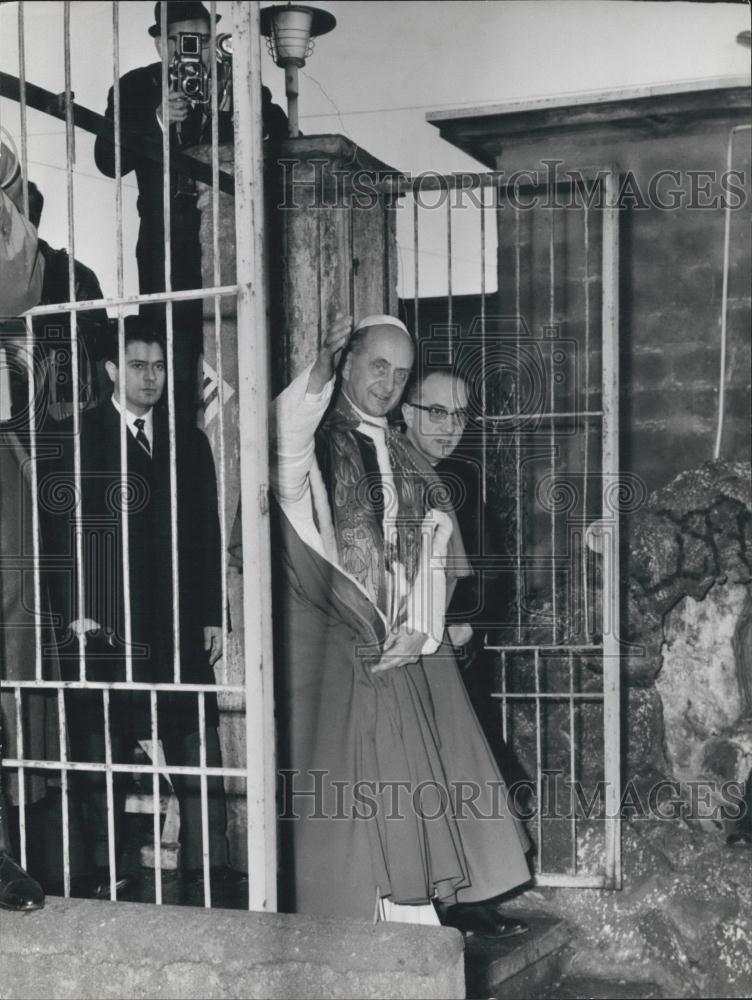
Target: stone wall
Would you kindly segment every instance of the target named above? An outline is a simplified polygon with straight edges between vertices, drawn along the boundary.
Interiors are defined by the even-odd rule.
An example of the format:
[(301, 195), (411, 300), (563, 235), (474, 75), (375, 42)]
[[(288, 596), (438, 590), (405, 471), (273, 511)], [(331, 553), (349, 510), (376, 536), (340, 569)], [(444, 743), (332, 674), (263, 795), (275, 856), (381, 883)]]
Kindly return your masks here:
[(454, 998), (465, 997), (462, 935), (452, 929), (314, 919), (301, 916), (167, 906), (51, 899), (43, 910), (30, 916), (0, 912), (0, 998), (139, 998), (147, 997), (194, 998), (277, 998), (333, 997)]

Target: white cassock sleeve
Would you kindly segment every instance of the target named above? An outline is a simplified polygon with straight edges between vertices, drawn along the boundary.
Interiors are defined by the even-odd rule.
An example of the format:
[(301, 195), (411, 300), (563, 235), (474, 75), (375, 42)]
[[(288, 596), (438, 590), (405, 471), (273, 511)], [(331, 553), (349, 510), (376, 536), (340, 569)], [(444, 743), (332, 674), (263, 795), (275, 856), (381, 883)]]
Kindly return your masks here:
[(272, 401), (270, 416), (270, 441), (271, 447), (270, 484), (283, 510), (301, 539), (321, 554), (325, 556), (323, 542), (315, 522), (311, 486), (311, 474), (316, 471), (315, 454), (315, 433), (329, 405), (334, 385), (333, 377), (319, 394), (308, 394), (307, 387), (313, 364), (310, 364)]

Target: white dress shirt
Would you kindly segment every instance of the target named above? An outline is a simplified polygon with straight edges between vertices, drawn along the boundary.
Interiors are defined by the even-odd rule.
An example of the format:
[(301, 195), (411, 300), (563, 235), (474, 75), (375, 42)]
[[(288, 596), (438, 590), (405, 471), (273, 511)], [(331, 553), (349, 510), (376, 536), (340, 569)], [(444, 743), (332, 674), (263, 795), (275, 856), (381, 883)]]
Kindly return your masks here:
[[(126, 408), (125, 412), (126, 426), (134, 438), (137, 436), (139, 428), (135, 424), (136, 420), (144, 420), (143, 431), (148, 441), (151, 451), (153, 455), (154, 440), (153, 419), (153, 408), (151, 408), (144, 414), (140, 416), (131, 412)], [(113, 394), (111, 401), (118, 413), (122, 413), (122, 408)]]

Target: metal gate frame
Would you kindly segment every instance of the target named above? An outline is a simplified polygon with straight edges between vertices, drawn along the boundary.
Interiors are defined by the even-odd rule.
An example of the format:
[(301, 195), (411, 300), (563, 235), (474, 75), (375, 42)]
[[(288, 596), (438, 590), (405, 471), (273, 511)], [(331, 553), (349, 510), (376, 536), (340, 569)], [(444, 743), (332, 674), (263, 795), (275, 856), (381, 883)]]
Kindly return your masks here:
[[(485, 646), (504, 655), (524, 649), (534, 655), (535, 691), (511, 693), (505, 689), (495, 694), (502, 706), (505, 738), (507, 706), (510, 700), (534, 700), (536, 710), (537, 762), (536, 784), (538, 849), (541, 844), (542, 761), (541, 740), (541, 702), (547, 695), (540, 691), (540, 659), (542, 651), (568, 653), (570, 662), (570, 690), (568, 694), (548, 696), (569, 702), (570, 734), (573, 730), (574, 707), (576, 700), (603, 700), (604, 801), (605, 860), (603, 874), (577, 874), (576, 816), (571, 817), (573, 836), (573, 873), (538, 871), (533, 880), (537, 886), (621, 889), (622, 885), (620, 796), (621, 792), (620, 681), (620, 540), (618, 505), (613, 502), (620, 478), (619, 455), (619, 231), (618, 174), (614, 168), (582, 171), (581, 176), (601, 186), (602, 234), (602, 306), (601, 310), (602, 368), (601, 444), (602, 452), (601, 500), (602, 584), (603, 625), (601, 646), (533, 645), (513, 645)], [(572, 663), (578, 653), (600, 652), (603, 672), (603, 696), (576, 694), (572, 686)], [(570, 737), (570, 767), (573, 782), (575, 773), (575, 740)]]
[[(604, 827), (604, 862), (602, 874), (577, 873), (576, 852), (576, 818), (572, 816), (574, 843), (572, 873), (539, 871), (533, 881), (539, 886), (620, 889), (622, 885), (620, 798), (621, 794), (620, 705), (620, 543), (618, 491), (620, 487), (619, 440), (619, 173), (614, 164), (580, 169), (576, 178), (599, 189), (598, 206), (601, 211), (602, 259), (601, 270), (602, 404), (600, 413), (588, 411), (583, 416), (601, 418), (601, 516), (599, 524), (603, 561), (602, 613), (603, 623), (601, 646), (549, 645), (488, 645), (484, 648), (504, 654), (523, 650), (534, 653), (536, 690), (525, 692), (498, 691), (494, 695), (501, 703), (505, 738), (507, 709), (509, 701), (535, 701), (537, 720), (537, 802), (541, 802), (541, 759), (540, 710), (543, 699), (559, 698), (570, 703), (570, 731), (576, 701), (603, 701)], [(478, 190), (480, 217), (480, 322), (483, 348), (482, 367), (486, 367), (486, 212), (495, 208), (488, 204), (483, 192), (488, 188), (497, 194), (520, 191), (519, 181), (513, 181), (502, 172), (485, 172), (443, 175), (432, 173), (412, 178), (392, 178), (380, 188), (394, 196), (413, 194), (412, 249), (414, 256), (414, 323), (418, 330), (419, 310), (419, 206), (414, 192)], [(579, 653), (601, 653), (603, 684), (602, 693), (575, 693), (570, 683), (570, 693), (549, 695), (539, 690), (540, 652), (554, 650), (571, 658)], [(451, 196), (446, 198), (447, 334), (449, 353), (453, 356), (452, 260), (453, 244)], [(483, 420), (483, 500), (486, 496), (487, 420)], [(525, 187), (536, 188), (537, 170), (517, 171), (517, 178), (525, 178)], [(571, 739), (570, 754), (571, 773), (574, 781), (574, 743)], [(520, 274), (519, 234), (517, 230), (516, 271)], [(552, 231), (550, 280), (553, 287), (553, 235)], [(484, 383), (481, 406), (485, 417), (486, 401)], [(517, 287), (517, 316), (521, 314)], [(553, 299), (550, 322), (554, 325)], [(538, 810), (539, 846), (541, 818)], [(520, 499), (518, 490), (518, 525)]]
[[(76, 313), (97, 308), (114, 309), (119, 317), (120, 369), (123, 373), (124, 307), (145, 302), (167, 303), (167, 356), (171, 357), (173, 341), (172, 302), (213, 298), (218, 360), (221, 370), (221, 298), (237, 298), (241, 522), (247, 585), (243, 587), (245, 678), (243, 684), (180, 684), (179, 637), (175, 631), (175, 681), (181, 691), (196, 693), (202, 720), (206, 694), (244, 695), (246, 715), (246, 766), (208, 768), (202, 728), (200, 767), (113, 763), (109, 735), (109, 700), (112, 690), (142, 690), (150, 693), (153, 742), (156, 738), (156, 692), (173, 689), (173, 684), (133, 683), (130, 655), (126, 655), (126, 682), (87, 681), (83, 637), (79, 641), (80, 678), (75, 681), (43, 680), (39, 519), (36, 501), (32, 505), (33, 552), (32, 556), (36, 670), (34, 680), (2, 680), (0, 687), (14, 693), (18, 735), (16, 755), (3, 758), (1, 767), (17, 771), (19, 784), (20, 862), (27, 867), (25, 771), (32, 768), (60, 774), (63, 808), (64, 895), (70, 895), (70, 852), (68, 818), (68, 776), (75, 771), (104, 772), (107, 784), (111, 899), (115, 898), (112, 782), (115, 773), (143, 774), (152, 780), (154, 805), (156, 904), (162, 901), (159, 835), (159, 778), (173, 773), (200, 777), (204, 844), (204, 906), (211, 906), (207, 813), (207, 777), (232, 777), (246, 779), (249, 909), (275, 911), (277, 904), (277, 854), (271, 604), (271, 569), (268, 492), (268, 413), (269, 391), (268, 331), (264, 261), (264, 210), (259, 3), (232, 0), (235, 169), (236, 283), (221, 285), (218, 270), (219, 189), (226, 190), (229, 179), (219, 172), (216, 91), (213, 95), (212, 159), (214, 274), (213, 287), (173, 292), (171, 283), (169, 170), (164, 173), (165, 269), (165, 293), (125, 295), (123, 285), (122, 194), (119, 87), (119, 4), (112, 2), (117, 267), (117, 295), (96, 300), (76, 301), (74, 275), (73, 178), (76, 124), (91, 130), (81, 108), (74, 105), (71, 83), (70, 0), (64, 0), (65, 87), (55, 107), (44, 111), (65, 119), (68, 220), (69, 302), (35, 307), (24, 314), (27, 356), (33, 359), (34, 337), (32, 318), (66, 312), (71, 320), (75, 476), (80, 477), (79, 412), (79, 349)], [(106, 764), (81, 763), (68, 760), (64, 694), (69, 688), (101, 691), (106, 721)], [(24, 755), (21, 691), (33, 689), (55, 691), (58, 705), (60, 760), (32, 760)], [(25, 60), (24, 3), (18, 3), (19, 74), (17, 91), (8, 89), (20, 104), (23, 198), (28, 213), (27, 90)], [(29, 378), (31, 495), (38, 496), (34, 383)], [(172, 482), (175, 486), (174, 405), (170, 420)], [(169, 130), (163, 130), (162, 162), (171, 163)], [(216, 42), (216, 1), (210, 0), (212, 42)], [(174, 404), (174, 384), (170, 365), (166, 386), (169, 403)], [(75, 557), (80, 568), (82, 557), (79, 511)], [(224, 453), (219, 449), (220, 500), (224, 486)], [(167, 89), (166, 47), (162, 59), (162, 88)], [(223, 380), (219, 371), (219, 411), (222, 424)], [(227, 651), (227, 619), (223, 612), (223, 640)], [(177, 553), (173, 547), (173, 586), (177, 573)], [(175, 546), (176, 510), (172, 505), (173, 542)], [(212, 44), (214, 76), (216, 80), (216, 44)], [(166, 27), (166, 4), (162, 5), (162, 27)], [(121, 446), (125, 441), (125, 423), (121, 420)], [(128, 549), (126, 517), (123, 548)], [(223, 564), (227, 557), (223, 525)], [(123, 459), (122, 475), (125, 494), (126, 468)], [(223, 582), (223, 609), (226, 605), (226, 586)], [(29, 84), (29, 92), (45, 93)], [(79, 584), (78, 606), (83, 606)]]

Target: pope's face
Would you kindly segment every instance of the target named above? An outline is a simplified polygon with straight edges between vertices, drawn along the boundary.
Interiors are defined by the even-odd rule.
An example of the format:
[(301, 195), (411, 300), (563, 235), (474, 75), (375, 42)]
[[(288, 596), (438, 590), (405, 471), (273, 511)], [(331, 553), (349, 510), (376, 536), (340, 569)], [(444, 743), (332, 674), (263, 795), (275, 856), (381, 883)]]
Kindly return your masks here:
[(468, 419), (468, 397), (467, 388), (463, 380), (446, 373), (433, 373), (425, 379), (412, 402), (405, 402), (402, 407), (408, 440), (431, 464), (435, 464), (453, 453), (459, 443)]
[(343, 387), (350, 401), (368, 416), (384, 417), (400, 400), (412, 368), (414, 353), (412, 342), (405, 332), (391, 326), (375, 326), (369, 330), (362, 342), (354, 347), (348, 356), (342, 369)]
[[(132, 413), (141, 416), (157, 403), (161, 397), (164, 389), (166, 375), (163, 350), (160, 344), (152, 342), (133, 341), (127, 344), (125, 352), (125, 386), (126, 408)], [(120, 401), (119, 367), (109, 360), (106, 365), (109, 377), (113, 381), (115, 398)]]

